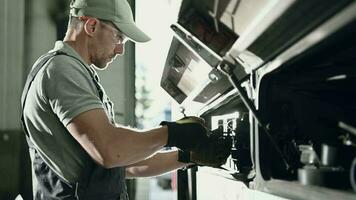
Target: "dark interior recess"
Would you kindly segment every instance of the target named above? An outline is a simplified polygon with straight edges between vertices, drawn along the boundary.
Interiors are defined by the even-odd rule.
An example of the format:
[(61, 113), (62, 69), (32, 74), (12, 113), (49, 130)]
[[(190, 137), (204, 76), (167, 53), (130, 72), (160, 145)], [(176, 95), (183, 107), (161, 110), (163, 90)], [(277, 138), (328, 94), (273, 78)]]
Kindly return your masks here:
[[(273, 137), (285, 156), (292, 170), (287, 171), (277, 153), (264, 133), (259, 130), (259, 154), (261, 171), (264, 179), (274, 178), (288, 180), (298, 180), (298, 169), (307, 168), (306, 164), (301, 162), (301, 156), (300, 145), (310, 145), (321, 160), (323, 156), (322, 148), (324, 144), (337, 150), (335, 161), (330, 167), (324, 163), (316, 163), (309, 165), (317, 170), (338, 169), (341, 176), (325, 175), (324, 186), (331, 187), (346, 188), (350, 186), (349, 174), (352, 160), (356, 155), (356, 135), (342, 128), (340, 124), (345, 124), (356, 128), (356, 53), (355, 24), (353, 24), (319, 44), (318, 46), (300, 55), (296, 58), (283, 66), (278, 70), (264, 77), (261, 82), (259, 101), (260, 112), (270, 125)], [(327, 182), (328, 177), (334, 177), (334, 185)]]

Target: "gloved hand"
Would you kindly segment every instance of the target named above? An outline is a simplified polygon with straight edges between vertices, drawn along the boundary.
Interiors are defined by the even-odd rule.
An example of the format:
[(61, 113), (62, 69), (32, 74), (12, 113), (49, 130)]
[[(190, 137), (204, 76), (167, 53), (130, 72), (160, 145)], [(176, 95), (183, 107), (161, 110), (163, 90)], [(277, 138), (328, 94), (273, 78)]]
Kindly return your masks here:
[(230, 138), (224, 138), (222, 129), (217, 129), (212, 132), (205, 144), (200, 143), (196, 149), (189, 152), (183, 151), (179, 151), (179, 161), (189, 163), (194, 163), (200, 165), (208, 166), (213, 167), (219, 167), (225, 163), (231, 151), (231, 142)]
[(168, 126), (168, 138), (167, 142), (166, 147), (176, 147), (184, 151), (188, 151), (196, 149), (199, 144), (204, 143), (208, 140), (207, 131), (204, 122), (202, 118), (190, 116), (191, 117), (185, 117), (175, 122), (170, 122), (164, 121), (159, 124)]

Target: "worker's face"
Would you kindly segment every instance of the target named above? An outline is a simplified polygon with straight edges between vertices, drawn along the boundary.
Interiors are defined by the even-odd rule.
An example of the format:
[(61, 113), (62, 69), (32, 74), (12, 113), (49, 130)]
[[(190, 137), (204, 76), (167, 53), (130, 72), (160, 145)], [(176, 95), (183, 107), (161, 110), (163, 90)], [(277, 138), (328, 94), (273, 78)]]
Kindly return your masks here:
[(115, 59), (117, 55), (124, 55), (124, 47), (126, 40), (127, 42), (127, 37), (121, 32), (116, 28), (114, 26), (111, 22), (101, 21), (103, 20), (98, 20), (99, 26), (97, 27), (97, 31), (95, 43), (96, 43), (95, 48), (92, 55), (92, 62), (96, 67), (100, 69), (104, 69)]

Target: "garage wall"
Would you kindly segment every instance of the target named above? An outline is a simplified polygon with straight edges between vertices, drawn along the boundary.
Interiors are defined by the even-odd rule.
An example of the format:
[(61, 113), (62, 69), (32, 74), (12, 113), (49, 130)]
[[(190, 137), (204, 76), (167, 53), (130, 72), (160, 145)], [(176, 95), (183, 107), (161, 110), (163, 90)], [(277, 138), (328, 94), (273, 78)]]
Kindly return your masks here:
[(0, 32), (0, 130), (20, 130), (20, 124), (19, 117), (20, 109), (19, 105), (20, 99), (20, 94), (22, 89), (23, 77), (23, 57), (24, 53), (23, 49), (24, 45), (24, 38), (23, 34), (24, 30), (24, 7), (25, 5), (24, 0), (0, 0), (0, 26), (2, 30)]
[(50, 18), (48, 9), (48, 5), (50, 1), (46, 0), (26, 0), (25, 21), (25, 29), (24, 33), (25, 41), (24, 66), (24, 81), (33, 64), (39, 56), (53, 48), (54, 44), (56, 40), (56, 26), (54, 22)]
[(29, 174), (30, 172), (28, 156), (23, 133), (21, 132), (20, 115), (20, 98), (22, 90), (24, 71), (23, 73), (24, 59), (24, 42), (25, 18), (24, 14), (25, 8), (25, 0), (0, 0), (0, 26), (2, 30), (0, 32), (0, 163), (0, 199), (12, 199), (15, 195), (22, 193), (24, 197), (28, 197), (30, 190), (30, 183)]

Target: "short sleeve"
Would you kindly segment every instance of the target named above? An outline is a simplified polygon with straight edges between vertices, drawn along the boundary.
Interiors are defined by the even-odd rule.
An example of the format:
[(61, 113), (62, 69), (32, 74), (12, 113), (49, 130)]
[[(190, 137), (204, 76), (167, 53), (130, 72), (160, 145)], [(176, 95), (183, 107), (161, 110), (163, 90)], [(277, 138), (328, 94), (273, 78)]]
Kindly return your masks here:
[(91, 73), (84, 68), (86, 67), (77, 61), (64, 55), (54, 57), (45, 69), (42, 84), (43, 94), (50, 106), (52, 110), (58, 117), (65, 127), (73, 118), (86, 111), (98, 108), (103, 109), (102, 103), (98, 96), (98, 92), (89, 73)]

